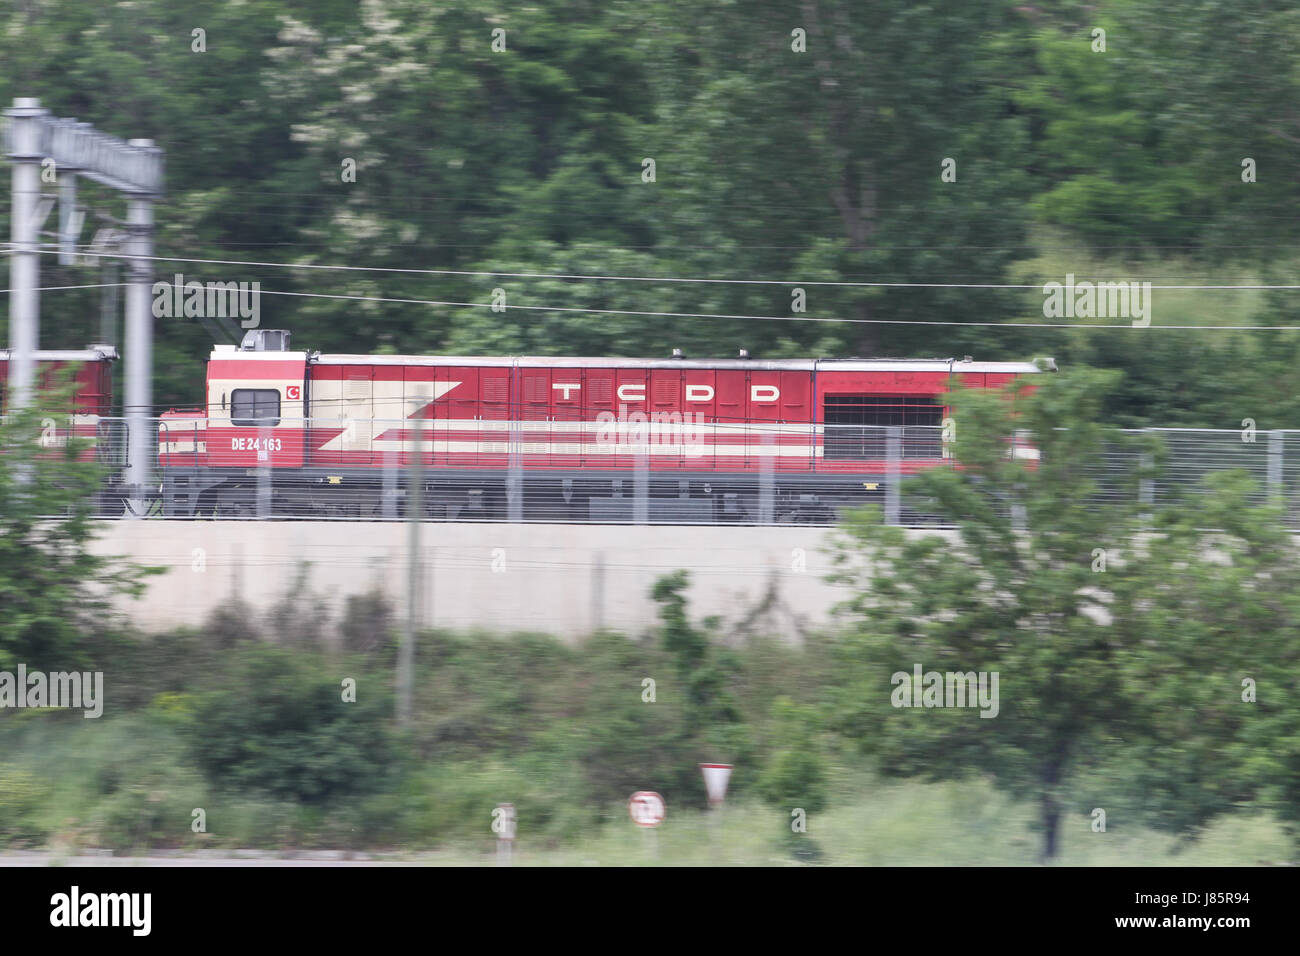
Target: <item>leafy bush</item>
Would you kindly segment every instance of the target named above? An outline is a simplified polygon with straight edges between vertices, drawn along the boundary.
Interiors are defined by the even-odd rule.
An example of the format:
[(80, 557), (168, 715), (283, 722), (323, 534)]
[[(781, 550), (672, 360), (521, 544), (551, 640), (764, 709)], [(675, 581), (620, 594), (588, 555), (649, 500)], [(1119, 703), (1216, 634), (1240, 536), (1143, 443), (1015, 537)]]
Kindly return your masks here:
[(804, 748), (780, 750), (773, 756), (760, 780), (758, 788), (765, 801), (788, 810), (801, 808), (810, 813), (823, 809), (826, 805), (826, 792), (825, 781), (819, 756)]
[(10, 764), (0, 764), (0, 846), (15, 843), (38, 843), (45, 837), (45, 832), (32, 818), (33, 813), (48, 797), (47, 789), (36, 776), (26, 769)]
[(125, 851), (156, 847), (177, 847), (190, 835), (192, 801), (180, 799), (175, 792), (134, 784), (117, 790), (99, 804), (92, 820), (93, 841), (102, 847)]
[[(397, 768), (397, 749), (388, 725), (393, 706), (385, 677), (366, 677), (303, 651), (290, 651), (269, 645), (253, 644), (242, 650), (233, 670), (221, 677), (220, 687), (200, 694), (185, 734), (194, 760), (214, 785), (233, 790), (247, 790), (312, 803), (342, 796), (372, 792), (386, 787)], [(344, 676), (357, 678), (356, 702), (344, 702), (341, 681)]]

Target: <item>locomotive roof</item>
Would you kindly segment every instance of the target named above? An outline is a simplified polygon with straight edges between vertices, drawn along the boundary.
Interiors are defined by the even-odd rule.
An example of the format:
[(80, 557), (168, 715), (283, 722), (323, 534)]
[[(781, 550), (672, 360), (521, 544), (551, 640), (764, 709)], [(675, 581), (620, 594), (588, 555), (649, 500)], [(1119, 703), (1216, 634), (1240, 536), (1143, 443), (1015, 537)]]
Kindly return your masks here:
[[(830, 371), (883, 371), (1033, 373), (1040, 370), (1034, 362), (983, 362), (948, 359), (756, 359), (748, 358), (702, 359), (668, 358), (641, 359), (633, 358), (532, 356), (511, 357), (495, 356), (434, 356), (329, 354), (311, 353), (310, 362), (317, 365), (386, 365), (569, 368), (706, 369), (730, 369), (808, 371), (819, 369)], [(1047, 368), (1055, 367), (1049, 358)], [(251, 353), (236, 353), (242, 358)]]
[[(79, 361), (92, 362), (117, 360), (119, 356), (115, 347), (107, 345), (96, 345), (85, 349), (45, 350), (36, 350), (31, 353), (34, 360), (40, 362), (60, 362)], [(0, 361), (8, 361), (12, 359), (13, 349), (0, 349)]]

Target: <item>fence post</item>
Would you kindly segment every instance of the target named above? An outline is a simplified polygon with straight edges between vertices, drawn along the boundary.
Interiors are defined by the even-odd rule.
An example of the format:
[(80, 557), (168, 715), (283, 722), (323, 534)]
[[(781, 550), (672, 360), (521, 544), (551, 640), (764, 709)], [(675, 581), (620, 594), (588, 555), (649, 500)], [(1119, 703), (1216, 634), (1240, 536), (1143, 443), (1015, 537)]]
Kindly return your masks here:
[(900, 426), (887, 426), (886, 455), (885, 520), (886, 525), (900, 525), (900, 494), (899, 483), (901, 474), (902, 430)]
[(1270, 432), (1270, 439), (1267, 478), (1269, 496), (1280, 503), (1284, 502), (1283, 485), (1283, 460), (1285, 433), (1279, 429), (1275, 429)]
[(400, 643), (396, 669), (397, 704), (396, 708), (399, 725), (409, 725), (412, 710), (414, 645), (420, 624), (421, 562), (421, 524), (423, 520), (423, 462), (425, 431), (425, 420), (421, 418), (415, 420), (416, 442), (408, 463), (409, 469), (406, 505), (408, 527), (407, 542), (407, 597), (406, 617)]
[(772, 525), (774, 516), (774, 457), (779, 448), (774, 442), (771, 432), (765, 430), (762, 437), (762, 452), (760, 460), (758, 522), (762, 525)]
[(268, 430), (265, 426), (259, 429), (259, 448), (258, 455), (259, 461), (257, 499), (257, 517), (264, 520), (270, 516), (272, 508), (271, 466), (270, 452), (267, 447), (268, 441)]
[(634, 471), (634, 496), (633, 501), (634, 523), (638, 525), (648, 525), (649, 514), (648, 499), (649, 494), (648, 485), (648, 449), (643, 445), (637, 453)]
[(600, 631), (604, 626), (604, 608), (605, 572), (604, 553), (597, 551), (594, 556), (592, 565), (590, 585), (591, 589), (590, 598), (590, 629), (593, 634)]
[[(1154, 481), (1149, 477), (1141, 477), (1139, 487), (1139, 504), (1145, 507), (1150, 507), (1154, 501)], [(1152, 457), (1149, 453), (1144, 453), (1141, 458), (1141, 467), (1144, 472), (1148, 472), (1154, 465)], [(1141, 515), (1142, 522), (1150, 522), (1154, 515), (1149, 511), (1144, 511)]]
[(397, 478), (396, 471), (397, 465), (395, 453), (390, 449), (386, 449), (383, 455), (382, 517), (387, 520), (396, 519)]
[(522, 437), (521, 424), (518, 420), (518, 415), (522, 412), (516, 411), (510, 426), (510, 433), (507, 485), (507, 515), (509, 523), (521, 523), (523, 519), (523, 499), (524, 481), (522, 451)]

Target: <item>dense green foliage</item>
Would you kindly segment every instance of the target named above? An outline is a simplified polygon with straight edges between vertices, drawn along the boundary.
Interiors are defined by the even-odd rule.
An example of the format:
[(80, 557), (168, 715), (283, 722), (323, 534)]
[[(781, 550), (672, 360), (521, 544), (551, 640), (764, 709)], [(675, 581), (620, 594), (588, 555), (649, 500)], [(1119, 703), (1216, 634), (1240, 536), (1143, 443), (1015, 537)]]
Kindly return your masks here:
[[(102, 640), (69, 624), (90, 664), (108, 660), (109, 707), (98, 721), (63, 712), (7, 711), (0, 718), (0, 837), (4, 845), (418, 848), (486, 846), (491, 807), (510, 800), (527, 823), (532, 845), (575, 846), (622, 819), (628, 793), (650, 787), (663, 793), (677, 820), (706, 804), (697, 763), (720, 760), (736, 764), (730, 797), (742, 806), (770, 808), (763, 851), (803, 861), (897, 859), (876, 849), (826, 845), (822, 821), (861, 805), (899, 846), (920, 840), (935, 863), (1003, 859), (954, 842), (932, 844), (945, 829), (929, 815), (889, 817), (891, 776), (955, 781), (955, 813), (990, 840), (1034, 826), (1047, 836), (1044, 856), (1081, 853), (1089, 815), (1100, 807), (1116, 833), (1201, 834), (1217, 820), (1251, 813), (1294, 827), (1297, 820), (1296, 700), (1300, 562), (1271, 508), (1247, 505), (1248, 480), (1225, 472), (1181, 506), (1142, 510), (1129, 493), (1100, 504), (1077, 464), (1121, 437), (1091, 423), (1111, 375), (1063, 372), (1014, 404), (974, 389), (957, 396), (957, 444), (964, 466), (914, 478), (925, 511), (950, 515), (960, 527), (959, 542), (879, 526), (869, 512), (845, 524), (842, 573), (854, 592), (842, 631), (809, 636), (802, 647), (718, 632), (689, 613), (684, 572), (663, 576), (652, 589), (661, 622), (644, 635), (600, 633), (574, 644), (536, 635), (424, 633), (417, 642), (414, 720), (404, 729), (395, 724), (392, 688), (397, 657), (392, 608), (380, 593), (353, 597), (332, 626), (309, 588), (298, 586), (265, 616), (233, 603), (199, 631)], [(969, 709), (892, 708), (891, 674), (925, 671), (995, 671), (1002, 681), (996, 719)], [(1019, 426), (1044, 454), (1036, 468), (1006, 454), (1006, 435)], [(75, 758), (77, 787), (65, 793), (54, 786)], [(189, 828), (195, 808), (206, 814), (207, 831)], [(1271, 860), (1293, 855), (1274, 835)], [(1159, 448), (1149, 447), (1150, 474), (1159, 470)], [(1027, 860), (1028, 848), (1018, 843), (1010, 860)]]
[[(274, 647), (254, 618), (235, 608), (219, 626), (235, 640), (220, 647), (209, 629), (144, 637), (122, 645), (104, 718), (38, 710), (0, 715), (0, 847), (159, 848), (426, 850), (475, 855), (492, 849), (491, 809), (505, 800), (517, 805), (523, 854), (546, 850), (616, 863), (641, 861), (648, 850), (625, 816), (628, 794), (648, 787), (664, 794), (670, 810), (658, 861), (1022, 864), (1032, 860), (1038, 807), (1030, 787), (1008, 788), (1008, 780), (1034, 766), (1031, 753), (1048, 732), (1030, 727), (1017, 713), (1022, 682), (1004, 669), (1003, 712), (988, 729), (1005, 735), (1001, 742), (979, 741), (956, 721), (944, 721), (926, 734), (873, 723), (872, 700), (888, 700), (888, 677), (866, 663), (862, 635), (813, 639), (800, 649), (751, 637), (722, 650), (720, 634), (676, 614), (671, 597), (682, 582), (665, 578), (660, 627), (645, 635), (598, 634), (574, 644), (536, 635), (424, 633), (418, 641), (415, 719), (407, 732), (394, 725), (391, 687), (396, 641), (386, 631), (365, 653), (346, 650), (373, 629), (356, 608), (314, 646)], [(1256, 658), (1261, 702), (1248, 706), (1223, 690), (1219, 675), (1236, 676), (1233, 663), (1207, 665), (1202, 690), (1156, 643), (1161, 679), (1145, 701), (1106, 696), (1105, 703), (1127, 705), (1107, 724), (1126, 733), (1090, 745), (1086, 775), (1061, 791), (1059, 847), (1066, 862), (1279, 863), (1294, 858), (1283, 824), (1294, 816), (1294, 750), (1279, 731), (1294, 724), (1282, 669)], [(1095, 728), (1104, 704), (1078, 696), (1145, 677), (1140, 661), (1082, 679), (1083, 664), (1064, 675), (1050, 709), (1073, 707)], [(702, 758), (735, 761), (720, 858), (702, 818), (705, 798), (696, 765)], [(683, 626), (709, 639), (698, 647), (700, 669), (726, 671), (726, 694), (701, 694), (678, 676)], [(928, 758), (936, 777), (944, 766), (964, 771), (952, 782), (899, 782)], [(1107, 834), (1091, 832), (1089, 814), (1098, 805), (1109, 813)], [(342, 678), (356, 679), (356, 702), (342, 701)], [(1196, 822), (1201, 840), (1172, 841)], [(204, 810), (205, 830), (192, 829), (194, 809)], [(387, 615), (378, 597), (366, 601), (373, 614)], [(905, 747), (916, 747), (915, 761), (898, 762)], [(653, 700), (645, 695), (644, 678), (656, 680)], [(801, 810), (807, 831), (791, 828)]]
[[(1114, 382), (1113, 374), (1079, 370), (1058, 375), (1014, 402), (974, 389), (957, 395), (955, 454), (963, 467), (933, 470), (913, 478), (910, 492), (958, 528), (955, 541), (884, 526), (874, 511), (846, 523), (837, 559), (856, 596), (844, 607), (853, 628), (840, 647), (849, 681), (838, 709), (839, 730), (859, 740), (887, 773), (941, 778), (988, 774), (1014, 796), (1039, 803), (1045, 857), (1054, 856), (1061, 814), (1101, 808), (1140, 792), (1128, 813), (1180, 832), (1271, 791), (1284, 816), (1293, 813), (1295, 698), (1300, 607), (1300, 556), (1276, 506), (1250, 504), (1251, 480), (1237, 472), (1218, 472), (1181, 501), (1143, 507), (1134, 492), (1139, 478), (1159, 476), (1159, 448), (1124, 450), (1124, 437), (1097, 423), (1102, 397)], [(987, 713), (957, 695), (922, 699), (920, 682), (908, 697), (915, 667), (924, 672), (999, 675), (1000, 706)], [(1113, 498), (1082, 467), (1108, 450), (1130, 463)], [(1019, 427), (1042, 455), (1034, 463), (1008, 453), (1008, 436)]]
[(205, 691), (195, 706), (189, 732), (195, 761), (211, 781), (236, 791), (261, 792), (311, 803), (359, 792), (384, 790), (395, 768), (394, 750), (386, 725), (392, 704), (378, 688), (367, 688), (368, 692), (352, 701), (345, 700), (342, 682), (328, 679), (326, 669), (295, 652), (264, 646), (245, 648), (237, 666), (218, 687)]
[[(533, 831), (560, 843), (620, 817), (630, 791), (660, 789), (673, 811), (704, 806), (698, 761), (734, 761), (734, 799), (767, 805), (773, 840), (790, 840), (789, 813), (856, 814), (870, 782), (869, 814), (888, 836), (931, 825), (955, 862), (1004, 861), (1005, 834), (1036, 819), (1049, 857), (1097, 807), (1117, 832), (1195, 833), (1241, 808), (1300, 823), (1300, 742), (1296, 709), (1300, 566), (1275, 510), (1248, 504), (1249, 482), (1230, 474), (1161, 509), (1137, 507), (1138, 462), (1158, 474), (1162, 448), (1131, 445), (1129, 487), (1101, 502), (1084, 474), (1121, 424), (1286, 428), (1300, 424), (1300, 341), (1296, 335), (1169, 326), (1300, 325), (1295, 293), (1158, 289), (1149, 328), (1042, 330), (1042, 284), (1072, 275), (1186, 284), (1285, 282), (1297, 255), (1300, 23), (1294, 3), (1251, 9), (1210, 0), (1110, 0), (1051, 4), (817, 0), (790, 7), (677, 0), (588, 0), (513, 8), (484, 0), (198, 0), (194, 3), (21, 0), (0, 21), (0, 102), (24, 95), (121, 137), (152, 137), (167, 153), (167, 195), (157, 214), (157, 253), (238, 264), (157, 263), (157, 277), (262, 282), (262, 325), (293, 330), (296, 346), (333, 351), (694, 355), (976, 355), (990, 360), (1053, 353), (1068, 371), (1014, 404), (975, 392), (957, 397), (960, 469), (923, 474), (912, 491), (959, 526), (959, 542), (907, 535), (863, 515), (845, 525), (844, 579), (855, 588), (845, 631), (801, 647), (727, 640), (690, 614), (680, 573), (655, 585), (661, 623), (648, 635), (598, 634), (577, 645), (553, 637), (426, 634), (418, 641), (415, 719), (400, 731), (392, 722), (393, 612), (379, 595), (352, 601), (334, 645), (318, 608), (301, 588), (266, 615), (274, 647), (243, 608), (230, 607), (199, 632), (124, 639), (108, 613), (109, 598), (138, 586), (140, 572), (93, 556), (85, 501), (98, 472), (75, 461), (75, 445), (35, 455), (43, 414), (11, 415), (0, 428), (0, 665), (111, 667), (112, 708), (100, 723), (64, 713), (0, 713), (0, 844), (426, 846), (487, 840), (490, 808), (510, 799)], [(923, 669), (999, 672), (1001, 713), (891, 708), (891, 674)], [(213, 334), (191, 319), (158, 320), (155, 402), (190, 406)], [(100, 338), (100, 292), (89, 288), (43, 294), (43, 345), (72, 347)], [(896, 862), (854, 815), (835, 849)], [(43, 286), (95, 283), (102, 271), (42, 258)], [(1004, 455), (1012, 431), (1027, 428), (1043, 456), (1037, 468)], [(955, 777), (953, 789), (889, 790), (889, 776)], [(122, 217), (121, 198), (85, 183), (92, 209)], [(938, 823), (951, 803), (975, 835), (966, 844)], [(285, 270), (256, 262), (447, 272)], [(669, 277), (761, 279), (773, 284), (668, 283)], [(932, 800), (921, 824), (908, 814), (917, 792)], [(195, 807), (209, 811), (208, 835), (189, 829)], [(573, 275), (650, 277), (644, 282), (560, 278)], [(807, 291), (807, 313), (791, 312), (795, 285)], [(8, 190), (0, 190), (0, 234), (8, 231)], [(342, 699), (343, 679), (357, 680), (357, 702)], [(486, 308), (499, 287), (511, 308)]]
[[(791, 760), (788, 751), (812, 740), (813, 751), (825, 731), (794, 716), (792, 700), (814, 693), (825, 656), (758, 640), (730, 652), (716, 647), (716, 635), (689, 620), (678, 597), (685, 580), (673, 575), (660, 584), (663, 624), (640, 638), (604, 632), (575, 645), (538, 635), (422, 634), (418, 644), (414, 721), (404, 731), (395, 724), (392, 688), (396, 638), (381, 622), (392, 614), (378, 595), (358, 601), (334, 628), (318, 628), (315, 643), (273, 644), (246, 608), (233, 607), (202, 631), (141, 636), (118, 647), (111, 675), (111, 703), (85, 740), (98, 752), (121, 732), (140, 738), (107, 763), (86, 762), (77, 773), (89, 781), (72, 811), (78, 823), (64, 838), (130, 848), (183, 846), (293, 843), (343, 847), (432, 846), (490, 840), (490, 811), (500, 801), (514, 802), (533, 839), (566, 842), (589, 836), (604, 820), (625, 819), (627, 797), (637, 789), (657, 789), (679, 815), (707, 805), (697, 763), (723, 759), (739, 765), (730, 791), (737, 800), (767, 800), (786, 813), (795, 805), (817, 813), (826, 805), (824, 771)], [(54, 777), (50, 763), (69, 741), (84, 739), (80, 714), (28, 712), (0, 714), (0, 742), (10, 757), (0, 762), (0, 845), (39, 845), (53, 838), (44, 812)], [(252, 805), (268, 817), (251, 832), (231, 829)], [(204, 808), (211, 837), (194, 835), (189, 824), (193, 808)], [(776, 754), (773, 773), (756, 785), (769, 751)], [(376, 638), (364, 651), (355, 651), (360, 633)], [(355, 681), (355, 700), (346, 699), (346, 679)]]
[(0, 670), (10, 670), (20, 662), (34, 669), (81, 668), (103, 660), (121, 625), (113, 605), (114, 598), (140, 592), (149, 569), (94, 552), (95, 523), (91, 519), (103, 470), (97, 462), (87, 459), (89, 439), (68, 436), (68, 415), (54, 409), (62, 408), (58, 390), (44, 397), (45, 405), (11, 412), (0, 421), (0, 609)]
[[(9, 6), (0, 36), (0, 100), (35, 94), (58, 115), (76, 116), (118, 136), (151, 136), (167, 151), (167, 197), (158, 214), (158, 253), (193, 258), (418, 269), (789, 280), (790, 285), (726, 285), (370, 272), (297, 271), (255, 266), (158, 263), (158, 277), (262, 281), (262, 325), (292, 329), (300, 346), (334, 351), (495, 352), (726, 355), (743, 345), (756, 355), (936, 354), (1007, 358), (1053, 353), (1064, 362), (1128, 370), (1126, 386), (1107, 395), (1101, 411), (1116, 424), (1286, 427), (1300, 418), (1296, 335), (1169, 331), (1167, 325), (1293, 324), (1294, 294), (1261, 301), (1239, 292), (1156, 292), (1153, 329), (1082, 331), (962, 328), (964, 322), (1042, 321), (1042, 284), (1072, 274), (1199, 283), (1283, 279), (1296, 254), (1295, 204), (1299, 14), (1292, 3), (1251, 11), (1214, 1), (1131, 0), (1043, 5), (820, 1), (790, 7), (627, 0), (505, 7), (494, 2), (215, 0), (86, 4), (72, 0), (29, 0)], [(192, 318), (159, 321), (155, 400), (160, 406), (195, 404), (194, 381), (213, 334)], [(99, 338), (99, 291), (48, 292), (44, 342), (67, 347)], [(1025, 283), (1028, 289), (809, 286), (827, 279), (900, 283)], [(96, 282), (101, 272), (44, 259), (46, 285)], [(790, 321), (645, 317), (637, 311), (790, 317)], [(122, 214), (120, 199), (89, 183), (83, 190), (96, 209)], [(273, 292), (426, 300), (444, 305), (285, 296)], [(807, 313), (791, 312), (795, 283), (808, 292)], [(488, 310), (495, 287), (507, 292), (509, 311)], [(1256, 182), (1242, 182), (1243, 159), (1255, 160)], [(356, 181), (343, 181), (343, 161), (356, 161)], [(945, 159), (956, 161), (955, 181), (940, 177)], [(205, 52), (194, 52), (193, 30), (204, 29)], [(643, 181), (644, 159), (655, 159), (654, 182)], [(493, 50), (493, 29), (504, 29), (504, 50)]]

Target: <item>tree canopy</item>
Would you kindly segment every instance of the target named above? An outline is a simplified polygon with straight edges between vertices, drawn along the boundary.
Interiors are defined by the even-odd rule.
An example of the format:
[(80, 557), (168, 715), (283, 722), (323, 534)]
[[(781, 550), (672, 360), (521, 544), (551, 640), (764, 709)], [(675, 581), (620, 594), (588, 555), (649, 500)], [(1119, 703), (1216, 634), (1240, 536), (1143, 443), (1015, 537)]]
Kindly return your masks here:
[[(836, 709), (841, 730), (876, 755), (886, 773), (942, 778), (987, 774), (1010, 793), (1038, 804), (1044, 857), (1055, 856), (1062, 815), (1107, 810), (1112, 825), (1141, 820), (1185, 832), (1271, 787), (1285, 817), (1293, 813), (1294, 733), (1264, 743), (1265, 728), (1294, 727), (1300, 557), (1275, 505), (1251, 504), (1252, 482), (1241, 472), (1219, 472), (1178, 502), (1142, 505), (1137, 484), (1160, 476), (1160, 449), (1098, 424), (1103, 397), (1116, 380), (1113, 373), (1079, 370), (1057, 375), (1013, 401), (972, 388), (955, 394), (955, 467), (931, 470), (908, 479), (919, 508), (956, 527), (949, 537), (881, 525), (879, 511), (863, 511), (842, 528), (837, 577), (856, 595), (842, 609), (851, 628), (840, 649), (849, 679)], [(1099, 480), (1090, 464), (1107, 455), (1118, 464), (1115, 476)], [(1009, 436), (1018, 432), (1038, 456), (1011, 455)], [(978, 675), (993, 696), (974, 705)], [(958, 696), (952, 674), (972, 685)]]
[[(787, 8), (629, 0), (508, 8), (478, 0), (291, 3), (285, 0), (114, 3), (88, 10), (72, 0), (35, 0), (13, 6), (0, 37), (0, 99), (36, 95), (57, 115), (74, 116), (116, 136), (151, 136), (167, 153), (167, 195), (158, 213), (157, 254), (237, 264), (157, 263), (156, 276), (262, 282), (262, 325), (292, 329), (298, 344), (318, 350), (662, 355), (679, 346), (694, 355), (953, 355), (998, 359), (1053, 353), (1063, 362), (1126, 370), (1126, 386), (1109, 394), (1101, 410), (1114, 422), (1235, 428), (1243, 416), (1287, 425), (1298, 410), (1273, 384), (1296, 367), (1295, 334), (1178, 332), (1168, 324), (1293, 324), (1293, 295), (1263, 301), (1232, 292), (1161, 293), (1153, 329), (1083, 332), (998, 326), (1042, 320), (1039, 287), (1070, 272), (1197, 281), (1284, 278), (1299, 239), (1285, 210), (1296, 201), (1297, 12), (1287, 7), (1247, 11), (1212, 1), (1124, 0), (1042, 6), (814, 0)], [(161, 407), (194, 403), (192, 381), (212, 334), (191, 318), (159, 320), (155, 397)], [(65, 348), (99, 338), (98, 290), (47, 293), (44, 343)], [(531, 278), (503, 273), (765, 280), (736, 284)], [(98, 271), (42, 259), (46, 285), (82, 285)], [(242, 263), (448, 270), (448, 274), (288, 269)], [(82, 192), (94, 211), (121, 216), (121, 199), (87, 183)], [(507, 296), (507, 311), (489, 309), (496, 288)]]

